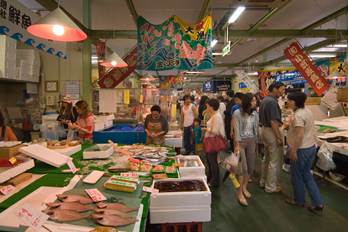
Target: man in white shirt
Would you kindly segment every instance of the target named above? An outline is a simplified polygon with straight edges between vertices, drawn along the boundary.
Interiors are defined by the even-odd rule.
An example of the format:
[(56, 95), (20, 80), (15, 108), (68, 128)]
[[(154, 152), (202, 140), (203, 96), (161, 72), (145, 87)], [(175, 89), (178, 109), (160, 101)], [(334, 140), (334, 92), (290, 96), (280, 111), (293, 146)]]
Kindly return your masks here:
[(195, 150), (195, 142), (194, 140), (192, 131), (194, 119), (198, 117), (198, 115), (197, 108), (191, 103), (191, 99), (189, 95), (185, 95), (184, 98), (185, 105), (182, 107), (181, 124), (181, 131), (182, 129), (184, 133), (183, 137), (184, 141), (185, 154), (194, 154)]

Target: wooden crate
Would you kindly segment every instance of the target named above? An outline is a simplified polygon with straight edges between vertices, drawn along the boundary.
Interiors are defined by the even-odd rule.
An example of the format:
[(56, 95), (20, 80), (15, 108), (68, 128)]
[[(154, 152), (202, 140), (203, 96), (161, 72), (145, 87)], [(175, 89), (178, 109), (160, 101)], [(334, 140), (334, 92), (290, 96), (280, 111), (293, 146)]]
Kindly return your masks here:
[(305, 105), (320, 105), (321, 101), (321, 97), (307, 97), (307, 99), (305, 103)]

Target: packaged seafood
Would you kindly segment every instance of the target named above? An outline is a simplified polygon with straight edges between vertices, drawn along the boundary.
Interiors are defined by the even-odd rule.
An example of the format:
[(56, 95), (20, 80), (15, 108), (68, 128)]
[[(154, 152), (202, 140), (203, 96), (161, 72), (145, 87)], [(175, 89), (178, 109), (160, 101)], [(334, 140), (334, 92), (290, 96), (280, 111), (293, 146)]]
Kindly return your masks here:
[(127, 182), (137, 184), (139, 184), (139, 180), (138, 178), (128, 177), (121, 176), (117, 175), (112, 175), (114, 176), (111, 176), (110, 180), (113, 180)]
[(152, 165), (144, 164), (143, 163), (140, 167), (140, 171), (149, 172), (151, 171), (152, 167)]
[(163, 165), (155, 165), (152, 171), (153, 172), (163, 172), (164, 170), (164, 169)]
[(172, 166), (166, 166), (165, 168), (165, 172), (168, 173), (176, 173), (176, 167)]
[(129, 162), (128, 166), (126, 167), (129, 168), (130, 170), (139, 171), (140, 164), (135, 163), (133, 162)]
[(132, 193), (136, 190), (137, 186), (137, 184), (127, 182), (112, 180), (108, 180), (104, 185), (104, 186), (106, 189), (110, 189), (119, 191)]

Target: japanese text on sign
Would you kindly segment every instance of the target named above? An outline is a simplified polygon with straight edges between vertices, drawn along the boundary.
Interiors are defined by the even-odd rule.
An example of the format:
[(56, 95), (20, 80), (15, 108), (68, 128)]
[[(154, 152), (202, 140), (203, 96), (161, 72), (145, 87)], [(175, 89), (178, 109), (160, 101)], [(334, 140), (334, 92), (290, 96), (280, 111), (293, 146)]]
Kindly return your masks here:
[(87, 193), (95, 203), (96, 202), (102, 201), (107, 199), (99, 190), (95, 188), (96, 189), (87, 189), (85, 190)]
[(67, 163), (73, 174), (74, 173), (77, 171), (77, 170), (75, 166), (72, 161), (72, 158), (68, 157), (66, 160)]
[(15, 214), (20, 220), (33, 229), (37, 231), (38, 230), (39, 230), (49, 217), (49, 216), (41, 212), (33, 207), (29, 204), (27, 203), (17, 211), (16, 210)]
[(143, 186), (143, 191), (146, 192), (154, 193), (158, 193), (160, 191), (158, 189), (154, 189), (149, 187)]
[(121, 173), (121, 176), (125, 177), (129, 177), (138, 178), (139, 177), (138, 173), (128, 172), (130, 173)]
[(8, 185), (3, 187), (0, 189), (0, 192), (4, 194), (5, 195), (6, 195), (14, 191), (15, 189), (12, 185)]

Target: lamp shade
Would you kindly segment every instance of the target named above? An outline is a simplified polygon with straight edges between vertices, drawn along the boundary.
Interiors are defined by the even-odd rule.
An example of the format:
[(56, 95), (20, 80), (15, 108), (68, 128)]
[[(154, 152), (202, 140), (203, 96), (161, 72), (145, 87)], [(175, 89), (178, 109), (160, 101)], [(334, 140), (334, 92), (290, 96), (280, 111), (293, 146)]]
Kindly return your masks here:
[(123, 61), (114, 51), (105, 61), (101, 63), (102, 66), (115, 67), (125, 67), (129, 65)]
[(334, 72), (330, 72), (332, 73), (325, 78), (329, 79), (344, 78), (345, 78), (345, 76), (336, 70), (332, 71)]
[(153, 81), (156, 79), (148, 72), (141, 78), (139, 79), (142, 81)]
[(35, 24), (33, 24), (27, 28), (27, 31), (35, 36), (56, 41), (65, 41), (69, 42), (76, 41), (80, 41), (86, 39), (87, 35), (66, 15), (59, 7), (53, 11), (37, 21)]

